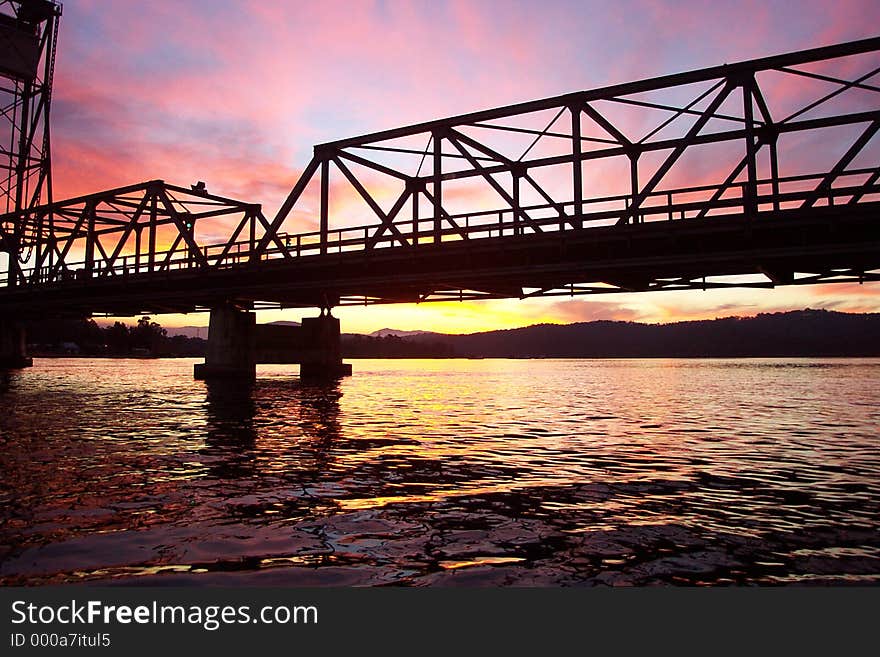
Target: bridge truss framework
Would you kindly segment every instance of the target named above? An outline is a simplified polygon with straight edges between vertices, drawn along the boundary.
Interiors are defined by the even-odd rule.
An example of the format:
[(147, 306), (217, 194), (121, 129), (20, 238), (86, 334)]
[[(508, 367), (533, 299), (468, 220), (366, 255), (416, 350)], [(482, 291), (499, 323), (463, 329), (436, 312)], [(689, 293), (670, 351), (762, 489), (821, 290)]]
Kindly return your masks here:
[[(149, 294), (140, 306), (127, 306), (116, 291), (101, 311), (159, 312), (204, 309), (226, 296), (245, 305), (316, 306), (542, 296), (880, 280), (880, 252), (875, 231), (880, 190), (880, 87), (874, 81), (880, 71), (880, 37), (581, 92), (458, 116), (320, 145), (277, 214), (269, 221), (258, 206), (210, 194), (201, 186), (186, 188), (155, 181), (16, 211), (0, 216), (0, 245), (32, 248), (31, 260), (21, 265), (11, 256), (0, 299), (47, 293), (57, 299), (149, 283), (167, 286), (174, 276), (189, 277), (188, 298), (163, 301), (159, 292)], [(816, 170), (789, 172), (786, 160), (832, 148), (838, 150)], [(636, 249), (627, 255), (641, 261), (622, 267), (592, 265), (621, 258), (622, 251), (650, 235), (662, 237), (656, 250)], [(759, 245), (763, 258), (750, 245), (774, 223), (789, 230), (787, 242), (777, 235)], [(700, 249), (712, 239), (736, 243), (742, 258), (718, 256), (726, 244)], [(812, 83), (819, 93), (803, 98), (773, 91)], [(316, 221), (317, 231), (294, 232), (304, 216)], [(430, 267), (444, 252), (455, 256), (451, 267)], [(324, 279), (306, 274), (320, 262), (328, 268)], [(547, 257), (530, 253), (533, 247), (554, 252)], [(516, 260), (504, 260), (501, 253), (519, 253)], [(275, 272), (274, 283), (257, 271)]]

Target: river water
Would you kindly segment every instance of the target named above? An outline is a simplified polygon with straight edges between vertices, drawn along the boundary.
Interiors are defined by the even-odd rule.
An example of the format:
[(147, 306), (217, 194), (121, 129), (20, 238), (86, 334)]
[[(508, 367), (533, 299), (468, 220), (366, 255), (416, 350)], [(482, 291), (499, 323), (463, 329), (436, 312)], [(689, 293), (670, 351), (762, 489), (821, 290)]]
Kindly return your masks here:
[(354, 360), (354, 376), (332, 384), (303, 384), (293, 366), (260, 366), (255, 384), (195, 382), (191, 360), (38, 359), (32, 369), (0, 376), (0, 582), (5, 585), (119, 581), (157, 584), (519, 586), (684, 584), (879, 583), (880, 575), (880, 359), (774, 360)]

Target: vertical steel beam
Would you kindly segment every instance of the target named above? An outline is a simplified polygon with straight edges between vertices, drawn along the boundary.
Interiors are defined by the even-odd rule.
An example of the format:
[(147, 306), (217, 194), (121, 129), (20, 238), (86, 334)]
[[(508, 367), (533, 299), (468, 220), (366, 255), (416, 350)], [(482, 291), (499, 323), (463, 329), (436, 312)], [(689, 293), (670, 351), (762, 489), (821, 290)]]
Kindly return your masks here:
[(320, 253), (323, 255), (327, 254), (329, 234), (329, 161), (326, 157), (321, 163), (320, 216)]
[[(48, 21), (46, 39), (45, 43), (50, 45), (50, 50), (46, 54), (43, 82), (43, 96), (44, 100), (43, 111), (44, 116), (43, 135), (43, 160), (41, 174), (41, 181), (45, 179), (46, 193), (46, 201), (50, 204), (54, 202), (52, 176), (51, 151), (51, 128), (50, 113), (54, 72), (54, 67), (60, 15), (56, 16)], [(38, 197), (33, 200), (36, 204)]]
[(25, 208), (26, 189), (29, 179), (29, 164), (31, 152), (30, 127), (30, 111), (33, 83), (25, 80), (22, 84), (21, 107), (21, 127), (18, 146), (19, 150), (16, 171), (17, 181), (15, 199), (15, 211), (21, 211)]
[(135, 270), (134, 268), (135, 273), (139, 273), (140, 267), (140, 262), (142, 246), (142, 230), (143, 226), (139, 223), (135, 228)]
[(49, 275), (46, 282), (51, 282), (51, 272), (54, 271), (55, 258), (55, 254), (57, 250), (57, 238), (55, 237), (54, 212), (49, 211), (48, 216), (48, 244), (49, 248), (48, 259), (48, 269)]
[(747, 220), (754, 218), (758, 211), (757, 196), (757, 171), (753, 105), (753, 94), (752, 89), (755, 81), (753, 76), (749, 76), (742, 84), (743, 106), (744, 110), (747, 169), (747, 182), (743, 202), (745, 215)]
[(511, 170), (512, 182), (512, 191), (514, 227), (514, 235), (520, 235), (524, 232), (521, 223), (521, 211), (520, 190), (521, 172), (517, 169)]
[(581, 132), (581, 105), (574, 105), (569, 108), (572, 116), (572, 147), (573, 159), (572, 163), (573, 169), (573, 176), (574, 224), (578, 229), (583, 226), (582, 212), (583, 214), (583, 164), (581, 158), (582, 153)]
[(419, 190), (416, 186), (417, 182), (413, 181), (412, 204), (412, 222), (413, 230), (412, 245), (417, 246), (419, 242), (419, 234), (420, 230), (419, 221), (420, 217), (419, 216), (420, 194)]
[(442, 143), (443, 137), (439, 131), (433, 131), (434, 148), (433, 155), (433, 198), (434, 211), (433, 222), (433, 239), (434, 243), (440, 243), (442, 239)]
[(148, 271), (152, 273), (155, 269), (156, 259), (157, 237), (157, 204), (158, 202), (156, 190), (152, 189), (148, 192), (151, 194), (150, 207), (149, 233), (148, 238)]
[(780, 208), (779, 193), (780, 195), (779, 175), (777, 146), (778, 133), (773, 133), (769, 146), (769, 152), (771, 175), (771, 181), (773, 200), (773, 210), (777, 212)]
[(34, 262), (34, 268), (32, 274), (32, 278), (33, 282), (39, 282), (40, 275), (40, 271), (45, 253), (44, 233), (43, 226), (46, 214), (45, 212), (37, 212), (34, 217), (35, 229), (35, 242), (36, 258)]
[[(638, 160), (639, 154), (635, 152), (630, 152), (629, 156), (630, 162), (631, 194), (631, 199), (630, 206), (634, 209), (631, 217), (632, 223), (639, 223), (638, 219), (639, 217), (638, 208), (636, 207), (635, 200), (640, 191), (638, 167)], [(630, 219), (629, 215), (627, 217), (627, 223)]]

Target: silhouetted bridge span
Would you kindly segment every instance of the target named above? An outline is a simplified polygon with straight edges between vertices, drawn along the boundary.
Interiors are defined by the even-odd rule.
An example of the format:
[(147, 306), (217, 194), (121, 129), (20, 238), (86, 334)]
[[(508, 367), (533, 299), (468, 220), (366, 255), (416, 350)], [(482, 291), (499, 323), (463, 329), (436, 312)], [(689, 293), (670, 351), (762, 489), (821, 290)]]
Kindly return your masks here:
[[(313, 157), (274, 219), (266, 218), (260, 206), (210, 194), (202, 184), (184, 188), (156, 180), (0, 216), (0, 244), (9, 257), (0, 294), (7, 358), (15, 358), (20, 337), (10, 320), (53, 315), (126, 315), (212, 310), (208, 367), (202, 374), (254, 371), (253, 309), (273, 307), (319, 307), (323, 313), (301, 330), (308, 371), (338, 371), (338, 322), (323, 312), (339, 305), (413, 302), (871, 281), (880, 279), (880, 139), (880, 88), (871, 82), (880, 71), (880, 37), (555, 97), (391, 130), (316, 146)], [(311, 220), (317, 231), (293, 231)]]

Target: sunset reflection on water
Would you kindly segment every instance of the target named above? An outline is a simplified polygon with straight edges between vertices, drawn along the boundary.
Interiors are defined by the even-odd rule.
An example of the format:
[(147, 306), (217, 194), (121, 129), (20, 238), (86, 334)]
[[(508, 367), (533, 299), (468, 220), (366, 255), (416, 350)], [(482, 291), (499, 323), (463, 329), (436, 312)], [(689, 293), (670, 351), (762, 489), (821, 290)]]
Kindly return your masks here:
[(293, 366), (261, 366), (255, 384), (192, 382), (192, 360), (38, 360), (34, 369), (10, 375), (0, 387), (0, 582), (18, 584), (145, 578), (170, 583), (349, 585), (558, 585), (683, 583), (874, 582), (880, 580), (880, 385), (880, 360), (520, 360), (354, 361), (355, 376), (330, 384), (301, 383)]

